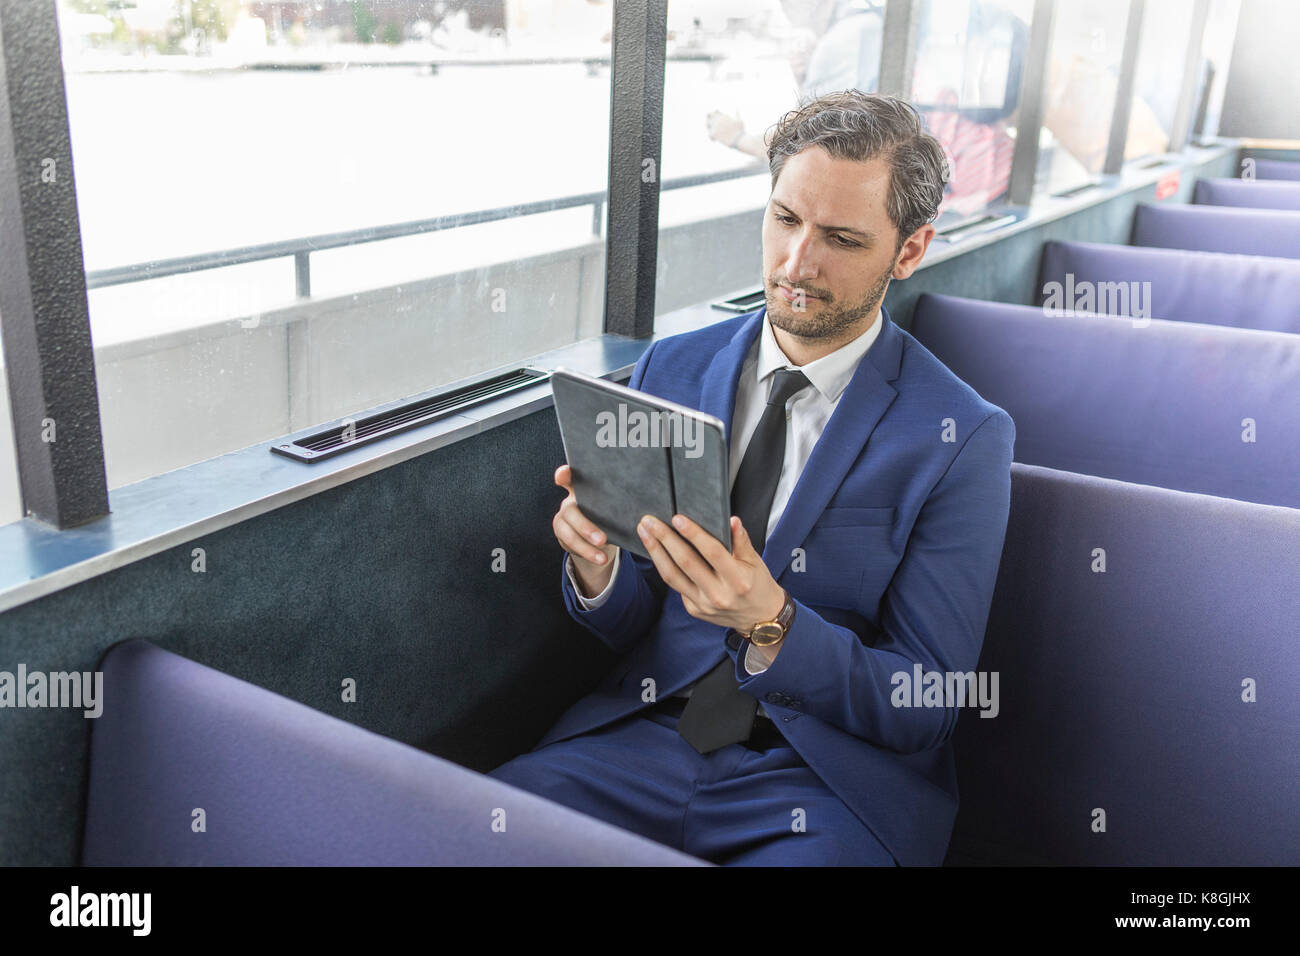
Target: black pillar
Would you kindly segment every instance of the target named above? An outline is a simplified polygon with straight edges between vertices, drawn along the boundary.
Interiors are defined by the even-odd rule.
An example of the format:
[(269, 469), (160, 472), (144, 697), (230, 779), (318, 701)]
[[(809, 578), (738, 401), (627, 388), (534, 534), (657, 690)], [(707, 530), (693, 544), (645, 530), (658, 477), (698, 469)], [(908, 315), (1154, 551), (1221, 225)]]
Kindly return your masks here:
[(613, 34), (607, 228), (604, 331), (639, 338), (649, 337), (653, 332), (657, 257), (658, 211), (661, 174), (662, 120), (666, 41), (667, 0), (615, 0)]
[(24, 512), (63, 529), (82, 524), (109, 513), (96, 381), (55, 0), (0, 0), (0, 320)]

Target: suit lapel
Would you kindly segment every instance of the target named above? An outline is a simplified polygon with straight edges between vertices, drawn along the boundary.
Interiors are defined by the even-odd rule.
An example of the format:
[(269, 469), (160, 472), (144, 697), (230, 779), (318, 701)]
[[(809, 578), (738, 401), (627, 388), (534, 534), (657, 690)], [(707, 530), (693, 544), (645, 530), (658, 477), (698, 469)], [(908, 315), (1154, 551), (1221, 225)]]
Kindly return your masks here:
[(901, 358), (901, 338), (882, 306), (880, 321), (884, 322), (878, 339), (863, 357), (812, 451), (780, 519), (766, 543), (763, 556), (774, 578), (779, 576), (788, 562), (792, 549), (803, 541), (865, 446), (876, 425), (898, 395), (891, 383), (898, 375)]
[(765, 314), (765, 306), (739, 328), (728, 344), (716, 353), (704, 375), (699, 409), (721, 420), (724, 424), (726, 441), (729, 449), (731, 445), (732, 422), (739, 379), (746, 356), (758, 337)]
[[(874, 428), (898, 394), (891, 383), (897, 379), (901, 364), (902, 336), (882, 306), (880, 320), (883, 324), (877, 339), (859, 363), (804, 468), (781, 517), (764, 547), (763, 558), (775, 578), (782, 572), (792, 548), (802, 542), (863, 449)], [(700, 409), (724, 422), (727, 441), (730, 449), (736, 394), (743, 363), (765, 320), (765, 307), (739, 329), (727, 345), (716, 353), (705, 375)]]

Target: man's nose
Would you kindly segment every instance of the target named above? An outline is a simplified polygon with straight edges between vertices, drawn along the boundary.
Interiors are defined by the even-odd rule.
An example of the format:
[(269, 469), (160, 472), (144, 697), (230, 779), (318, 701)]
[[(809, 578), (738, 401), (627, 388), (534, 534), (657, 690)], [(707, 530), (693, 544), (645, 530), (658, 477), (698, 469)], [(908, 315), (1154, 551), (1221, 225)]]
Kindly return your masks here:
[(785, 263), (787, 279), (791, 284), (817, 278), (818, 267), (813, 246), (813, 235), (809, 232), (803, 232), (790, 240)]

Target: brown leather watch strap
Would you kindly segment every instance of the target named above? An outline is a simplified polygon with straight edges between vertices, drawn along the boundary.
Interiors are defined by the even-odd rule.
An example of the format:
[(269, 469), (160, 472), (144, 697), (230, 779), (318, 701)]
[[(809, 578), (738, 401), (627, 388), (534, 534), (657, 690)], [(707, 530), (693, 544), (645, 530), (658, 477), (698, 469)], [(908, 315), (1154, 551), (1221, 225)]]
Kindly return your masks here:
[[(784, 589), (785, 597), (785, 603), (775, 620), (771, 621), (760, 622), (754, 625), (746, 636), (758, 646), (771, 646), (783, 640), (793, 621), (795, 613), (795, 601), (788, 591)], [(766, 631), (771, 630), (772, 625), (778, 626), (781, 632), (780, 637), (775, 640), (761, 641), (754, 638), (760, 628)]]
[(793, 619), (795, 611), (794, 601), (788, 590), (784, 590), (785, 598), (785, 602), (777, 616), (774, 620), (784, 631), (788, 631), (790, 625)]

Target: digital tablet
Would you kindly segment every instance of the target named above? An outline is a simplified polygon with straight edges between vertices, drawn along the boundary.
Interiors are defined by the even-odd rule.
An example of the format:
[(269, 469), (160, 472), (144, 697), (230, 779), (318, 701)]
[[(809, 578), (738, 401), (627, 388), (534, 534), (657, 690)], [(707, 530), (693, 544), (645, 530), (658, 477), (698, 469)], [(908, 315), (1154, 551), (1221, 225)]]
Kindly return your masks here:
[(559, 367), (551, 375), (554, 401), (566, 457), (572, 473), (574, 494), (580, 510), (617, 546), (649, 558), (635, 529), (642, 515), (650, 514), (668, 524), (677, 512), (689, 517), (731, 550), (728, 452), (723, 422), (714, 416), (610, 381)]

